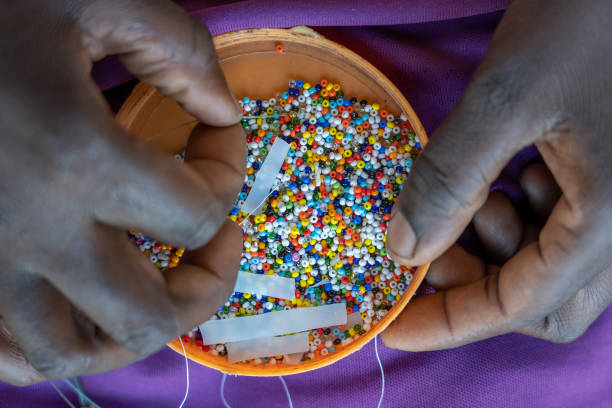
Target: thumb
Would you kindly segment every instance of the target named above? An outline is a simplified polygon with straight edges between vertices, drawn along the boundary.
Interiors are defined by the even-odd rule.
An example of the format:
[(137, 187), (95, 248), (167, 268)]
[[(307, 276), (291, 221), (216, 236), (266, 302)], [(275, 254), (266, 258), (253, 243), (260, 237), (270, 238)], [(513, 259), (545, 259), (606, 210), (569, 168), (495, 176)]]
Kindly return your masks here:
[[(394, 261), (408, 265), (420, 265), (435, 259), (454, 243), (486, 199), (489, 187), (512, 156), (528, 143), (525, 121), (516, 120), (521, 117), (495, 96), (496, 90), (490, 91), (489, 87), (472, 85), (450, 115), (433, 135), (432, 140), (419, 157), (403, 185), (403, 189), (394, 207), (387, 234), (387, 250)], [(495, 103), (491, 103), (491, 99), (496, 99)]]

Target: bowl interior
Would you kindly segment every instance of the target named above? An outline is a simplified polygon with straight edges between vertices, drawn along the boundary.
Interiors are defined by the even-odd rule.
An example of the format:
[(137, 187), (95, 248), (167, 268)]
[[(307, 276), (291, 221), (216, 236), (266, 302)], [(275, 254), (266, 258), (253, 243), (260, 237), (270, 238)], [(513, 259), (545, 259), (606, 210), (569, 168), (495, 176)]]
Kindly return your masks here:
[[(423, 146), (427, 143), (427, 136), (418, 118), (407, 101), (395, 86), (381, 73), (369, 63), (348, 49), (318, 36), (300, 34), (287, 30), (260, 29), (242, 31), (216, 36), (215, 43), (221, 66), (227, 78), (230, 88), (236, 97), (271, 98), (279, 91), (287, 88), (288, 80), (297, 79), (317, 83), (322, 77), (340, 83), (348, 95), (378, 103), (390, 112), (406, 114), (414, 132)], [(174, 154), (183, 150), (192, 129), (196, 123), (195, 118), (183, 111), (177, 103), (161, 95), (153, 88), (145, 84), (139, 84), (118, 113), (117, 120), (133, 135), (167, 152)], [(307, 371), (330, 364), (362, 347), (395, 318), (410, 299), (424, 278), (428, 264), (418, 268), (400, 300), (387, 314), (367, 332), (352, 343), (340, 348), (334, 353), (295, 365), (257, 365), (245, 363), (229, 364), (224, 356), (214, 356), (191, 344), (185, 344), (188, 357), (195, 361), (228, 373), (259, 376), (292, 374)], [(183, 352), (180, 343), (176, 340), (168, 345), (179, 353)]]

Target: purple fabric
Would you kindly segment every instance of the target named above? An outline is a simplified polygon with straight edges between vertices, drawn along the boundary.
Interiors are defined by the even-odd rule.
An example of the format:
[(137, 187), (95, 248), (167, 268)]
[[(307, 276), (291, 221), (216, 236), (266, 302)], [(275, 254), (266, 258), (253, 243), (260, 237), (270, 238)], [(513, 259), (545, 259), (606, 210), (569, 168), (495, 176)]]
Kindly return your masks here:
[[(292, 4), (288, 1), (236, 2), (223, 6), (218, 2), (205, 2), (213, 8), (205, 10), (197, 0), (182, 1), (186, 8), (206, 22), (214, 34), (235, 29), (254, 27), (284, 27), (302, 24), (317, 26), (319, 32), (359, 53), (379, 68), (402, 90), (421, 118), (430, 134), (458, 100), (469, 78), (485, 51), (506, 1), (468, 0), (461, 2), (441, 0), (331, 2), (319, 0)], [(506, 335), (451, 350), (420, 353), (407, 353), (379, 347), (386, 375), (386, 392), (382, 407), (610, 407), (612, 401), (612, 309), (608, 309), (578, 341), (565, 345), (556, 345), (515, 334)], [(183, 397), (185, 376), (183, 358), (169, 349), (165, 349), (143, 361), (111, 373), (83, 378), (84, 386), (90, 396), (104, 407), (177, 407)], [(360, 351), (331, 366), (309, 373), (285, 377), (296, 407), (376, 407), (380, 392), (380, 373), (371, 342)], [(280, 382), (277, 378), (228, 377), (225, 396), (232, 407), (289, 407)], [(0, 384), (0, 407), (66, 407), (47, 383), (20, 389)], [(186, 407), (222, 407), (219, 391), (221, 375), (216, 371), (191, 363), (191, 391)], [(532, 148), (522, 153), (493, 188), (501, 188), (516, 200), (521, 198), (515, 189), (519, 168), (538, 154)], [(116, 69), (116, 63), (109, 59), (96, 66), (94, 71), (99, 84), (105, 89), (127, 80), (129, 76)], [(64, 386), (60, 387), (75, 401), (74, 395)]]

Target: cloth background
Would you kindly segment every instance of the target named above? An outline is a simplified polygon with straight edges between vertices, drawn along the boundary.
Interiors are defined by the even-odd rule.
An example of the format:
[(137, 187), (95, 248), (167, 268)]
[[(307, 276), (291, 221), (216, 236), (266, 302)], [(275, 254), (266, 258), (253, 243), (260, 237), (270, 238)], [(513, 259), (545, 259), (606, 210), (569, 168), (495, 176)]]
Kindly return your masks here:
[[(458, 101), (472, 73), (485, 52), (494, 30), (508, 2), (504, 0), (433, 0), (307, 1), (210, 1), (184, 0), (178, 2), (207, 24), (212, 34), (247, 28), (309, 25), (326, 37), (348, 47), (374, 64), (396, 84), (413, 106), (430, 135)], [(612, 407), (612, 311), (609, 307), (579, 340), (569, 344), (553, 344), (516, 334), (509, 334), (451, 350), (417, 353), (400, 352), (386, 348), (379, 339), (379, 349), (386, 375), (386, 392), (382, 407)], [(185, 370), (183, 357), (166, 348), (142, 361), (110, 373), (83, 378), (86, 393), (103, 407), (177, 407), (182, 399), (185, 385)], [(361, 350), (333, 365), (308, 373), (285, 377), (295, 407), (376, 407), (380, 392), (381, 380), (372, 342)], [(226, 399), (232, 407), (266, 408), (289, 407), (280, 382), (277, 378), (228, 377), (225, 391)], [(20, 389), (0, 383), (0, 407), (62, 407), (66, 406), (47, 382)], [(186, 407), (222, 407), (219, 391), (221, 376), (219, 372), (191, 363), (191, 388)], [(129, 87), (110, 89), (127, 81), (131, 77), (110, 57), (93, 66), (93, 76), (115, 106)], [(531, 148), (519, 154), (493, 187), (507, 193), (518, 206), (523, 202), (516, 181), (522, 166), (537, 157), (535, 149)], [(59, 387), (76, 403), (74, 393), (58, 382)]]

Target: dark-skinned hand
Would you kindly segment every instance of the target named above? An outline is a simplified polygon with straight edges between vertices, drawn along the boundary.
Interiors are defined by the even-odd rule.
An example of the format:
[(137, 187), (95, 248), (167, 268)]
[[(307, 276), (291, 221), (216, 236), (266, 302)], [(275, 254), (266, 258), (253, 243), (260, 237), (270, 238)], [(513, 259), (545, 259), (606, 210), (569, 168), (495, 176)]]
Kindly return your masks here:
[[(489, 50), (473, 77), (462, 99), (436, 132), (408, 176), (389, 226), (386, 243), (392, 258), (401, 263), (415, 265), (433, 261), (428, 280), (441, 290), (434, 294), (414, 299), (382, 335), (385, 343), (391, 347), (414, 351), (450, 348), (509, 332), (518, 332), (555, 342), (567, 342), (579, 337), (612, 301), (612, 139), (609, 134), (612, 127), (612, 45), (608, 27), (612, 17), (612, 2), (601, 0), (586, 3), (576, 0), (515, 0), (510, 5), (497, 29)], [(524, 224), (518, 214), (498, 192), (488, 197), (489, 186), (515, 153), (534, 142), (546, 164), (523, 173), (523, 187), (534, 211), (543, 220), (541, 230)], [(468, 254), (453, 243), (471, 221), (489, 255), (483, 260)]]
[[(84, 0), (80, 1), (22, 1), (4, 3), (0, 19), (2, 62), (0, 66), (0, 122), (2, 130), (0, 197), (0, 239), (4, 245), (0, 261), (0, 380), (21, 386), (44, 379), (105, 372), (142, 358), (162, 347), (166, 342), (206, 320), (231, 293), (238, 268), (241, 245), (241, 230), (226, 217), (243, 181), (246, 151), (243, 132), (238, 123), (241, 113), (225, 82), (207, 28), (169, 1)], [(89, 75), (92, 62), (110, 54), (117, 55), (126, 68), (143, 81), (153, 85), (208, 126), (199, 125), (190, 138), (186, 165), (141, 143), (120, 128)], [(127, 238), (127, 229), (139, 230), (163, 242), (192, 249), (181, 266), (161, 273)]]

